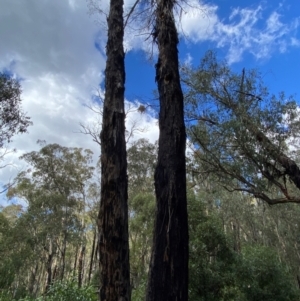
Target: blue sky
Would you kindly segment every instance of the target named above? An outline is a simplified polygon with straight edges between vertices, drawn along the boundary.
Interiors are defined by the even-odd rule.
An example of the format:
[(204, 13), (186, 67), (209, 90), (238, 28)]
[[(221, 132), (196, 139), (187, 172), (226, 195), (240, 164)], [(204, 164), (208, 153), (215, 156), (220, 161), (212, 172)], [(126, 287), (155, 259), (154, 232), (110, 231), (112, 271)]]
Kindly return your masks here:
[[(7, 70), (22, 80), (22, 96), (24, 109), (34, 122), (28, 134), (15, 137), (13, 142), (8, 148), (15, 148), (16, 152), (5, 157), (5, 163), (11, 164), (4, 169), (0, 169), (0, 183), (5, 183), (27, 167), (18, 158), (24, 153), (38, 149), (36, 141), (40, 139), (66, 146), (89, 148), (95, 153), (95, 161), (99, 156), (99, 146), (88, 136), (79, 134), (81, 123), (96, 129), (101, 118), (90, 111), (85, 105), (93, 106), (94, 95), (104, 96), (103, 85), (105, 64), (106, 16), (95, 13), (90, 14), (86, 0), (29, 0), (25, 1), (13, 0), (0, 0), (0, 70)], [(239, 72), (244, 68), (257, 68), (262, 72), (265, 82), (273, 94), (284, 90), (287, 95), (298, 94), (300, 100), (299, 82), (300, 74), (300, 6), (297, 0), (281, 1), (276, 0), (250, 1), (224, 0), (200, 2), (196, 0), (189, 0), (188, 4), (183, 4), (181, 13), (176, 15), (180, 39), (179, 54), (181, 63), (188, 61), (194, 66), (198, 65), (206, 50), (214, 49), (220, 59), (227, 59), (232, 69)], [(136, 110), (140, 102), (149, 101), (153, 98), (152, 90), (156, 89), (154, 78), (155, 48), (152, 59), (148, 59), (153, 48), (145, 32), (134, 30), (142, 25), (135, 21), (126, 28), (124, 45), (126, 50), (126, 108), (130, 107), (126, 127), (130, 130), (134, 124), (137, 129), (145, 129), (141, 132), (136, 131), (133, 139), (144, 137), (153, 142), (158, 138), (158, 129), (154, 113), (140, 115)], [(129, 11), (135, 0), (125, 0), (125, 11)], [(109, 0), (101, 0), (102, 9), (107, 12)]]
[[(236, 72), (240, 72), (243, 68), (250, 69), (254, 68), (260, 71), (266, 84), (272, 93), (276, 94), (283, 91), (288, 95), (299, 95), (299, 85), (297, 80), (300, 76), (300, 7), (296, 0), (290, 1), (253, 1), (242, 6), (240, 1), (219, 0), (209, 2), (214, 6), (218, 6), (213, 14), (208, 10), (203, 13), (203, 19), (210, 19), (205, 26), (210, 27), (210, 22), (214, 24), (216, 15), (223, 26), (231, 27), (232, 32), (236, 30), (236, 34), (224, 36), (224, 42), (219, 43), (216, 37), (201, 39), (201, 37), (195, 38), (195, 34), (188, 34), (182, 30), (180, 35), (179, 54), (180, 61), (184, 62), (189, 56), (192, 65), (196, 67), (207, 50), (214, 49), (221, 60), (227, 59), (232, 69)], [(130, 98), (137, 96), (147, 97), (155, 87), (153, 62), (147, 60), (147, 54), (141, 50), (136, 50), (128, 53), (126, 57), (127, 77), (126, 96)], [(234, 56), (235, 51), (239, 48), (243, 49), (238, 56)], [(265, 35), (265, 41), (263, 37), (258, 38), (259, 34)], [(244, 24), (244, 28), (239, 28), (239, 24)], [(246, 47), (242, 43), (250, 43)], [(248, 9), (248, 13), (242, 11)]]

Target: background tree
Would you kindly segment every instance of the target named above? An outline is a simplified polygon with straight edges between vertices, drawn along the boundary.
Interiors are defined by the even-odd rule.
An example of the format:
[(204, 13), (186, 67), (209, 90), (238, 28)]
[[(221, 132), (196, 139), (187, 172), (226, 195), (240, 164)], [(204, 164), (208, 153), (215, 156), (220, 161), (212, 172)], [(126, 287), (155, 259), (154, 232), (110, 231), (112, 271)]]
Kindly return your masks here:
[[(274, 244), (264, 245), (259, 239), (261, 234), (257, 233), (258, 240), (252, 240), (248, 235), (251, 229), (247, 221), (243, 221), (244, 215), (240, 217), (241, 211), (233, 213), (224, 226), (222, 218), (224, 213), (230, 214), (226, 205), (230, 206), (231, 200), (222, 200), (214, 209), (207, 212), (207, 206), (203, 200), (205, 200), (205, 194), (199, 195), (190, 195), (188, 199), (189, 207), (190, 245), (190, 258), (189, 271), (190, 275), (189, 288), (189, 300), (201, 300), (205, 301), (216, 300), (284, 300), (299, 300), (299, 291), (289, 263), (280, 254)], [(238, 221), (240, 236), (239, 250), (236, 247), (236, 235), (237, 227), (233, 227)], [(269, 238), (276, 232), (266, 226), (264, 236)], [(239, 205), (245, 209), (251, 206), (246, 200), (239, 200)], [(257, 219), (256, 213), (251, 218)], [(266, 235), (266, 230), (271, 231)], [(236, 207), (232, 205), (231, 210)]]
[[(11, 142), (13, 136), (17, 134), (27, 132), (28, 126), (32, 124), (29, 117), (22, 111), (21, 104), (21, 87), (17, 79), (14, 78), (6, 73), (0, 72), (0, 161), (3, 161), (5, 157), (8, 153), (14, 152), (14, 150), (8, 149), (7, 144)], [(7, 184), (4, 189), (0, 193), (4, 192), (13, 184)], [(3, 168), (11, 164), (3, 164), (0, 168)]]
[(23, 133), (27, 131), (27, 127), (31, 124), (30, 118), (25, 115), (21, 108), (21, 97), (20, 99), (21, 92), (21, 88), (19, 82), (15, 79), (5, 73), (0, 73), (0, 148), (2, 148), (5, 144), (10, 142), (12, 137), (16, 134)]
[(156, 78), (160, 102), (159, 125), (160, 132), (159, 137), (158, 158), (155, 173), (155, 189), (157, 206), (153, 244), (149, 275), (149, 280), (146, 301), (170, 300), (187, 300), (188, 296), (188, 227), (186, 193), (186, 177), (185, 154), (186, 136), (185, 131), (183, 103), (183, 96), (180, 83), (178, 63), (178, 36), (173, 13), (175, 1), (170, 0), (155, 1), (155, 22), (153, 36), (158, 48), (158, 60), (156, 66)]
[(152, 144), (146, 139), (139, 139), (131, 144), (127, 151), (128, 169), (129, 195), (130, 197), (135, 195), (137, 191), (140, 193), (144, 192), (147, 193), (154, 193), (154, 181), (153, 181), (158, 149), (157, 144)]
[[(296, 220), (299, 215), (296, 204), (289, 204), (282, 206), (268, 207), (263, 201), (257, 201), (252, 197), (239, 192), (229, 192), (225, 189), (220, 187), (213, 174), (202, 178), (200, 174), (194, 175), (193, 171), (187, 174), (188, 188), (189, 234), (190, 238), (189, 245), (190, 254), (189, 271), (189, 300), (261, 300), (284, 299), (297, 301), (299, 297), (297, 282), (297, 277), (299, 262), (297, 255), (298, 250), (296, 233), (298, 228)], [(154, 196), (148, 192), (138, 193), (147, 188), (143, 184), (148, 183), (146, 174), (151, 175), (152, 155), (149, 151), (154, 146), (143, 140), (134, 143), (132, 149), (128, 148), (128, 171), (133, 171), (134, 178), (129, 175), (129, 184), (136, 182), (141, 184), (131, 191), (129, 201), (130, 217), (129, 221), (131, 254), (131, 276), (133, 289), (132, 294), (133, 301), (143, 299), (145, 292), (145, 284), (144, 277), (146, 268), (143, 259), (149, 260), (151, 245), (147, 245), (151, 231), (153, 220), (151, 213), (154, 208)], [(188, 166), (197, 165), (197, 157), (194, 162), (190, 153)], [(139, 173), (139, 165), (141, 170), (149, 172)]]
[(157, 154), (157, 144), (153, 144), (145, 139), (141, 139), (132, 143), (127, 152), (128, 164), (129, 203), (129, 232), (130, 254), (131, 279), (132, 295), (132, 300), (141, 300), (145, 298), (146, 285), (151, 253), (151, 249), (153, 238), (153, 231), (155, 211), (155, 202), (154, 183), (153, 179)]
[[(77, 270), (74, 271), (74, 264), (80, 256), (80, 248), (86, 244), (86, 224), (81, 222), (85, 215), (86, 201), (85, 197), (87, 188), (93, 173), (93, 168), (90, 164), (92, 155), (91, 151), (74, 148), (68, 148), (53, 144), (43, 146), (39, 152), (33, 151), (22, 156), (32, 168), (27, 171), (20, 173), (16, 180), (16, 186), (10, 189), (7, 195), (11, 198), (22, 198), (27, 204), (26, 211), (20, 213), (15, 217), (15, 221), (11, 226), (11, 234), (12, 240), (8, 252), (7, 258), (18, 257), (19, 264), (14, 264), (15, 270), (13, 282), (13, 286), (24, 287), (32, 295), (44, 290), (44, 283), (46, 283), (46, 291), (50, 288), (51, 283), (56, 279), (62, 280), (69, 277), (73, 273), (77, 274)], [(2, 211), (8, 217), (7, 210)], [(78, 250), (74, 257), (74, 250)]]
[[(299, 217), (298, 204), (287, 204), (269, 207), (264, 201), (255, 198), (251, 195), (238, 191), (229, 192), (226, 188), (221, 187), (217, 177), (213, 174), (195, 173), (193, 169), (188, 168), (188, 187), (191, 187), (188, 200), (190, 244), (190, 264), (189, 299), (194, 300), (255, 300), (274, 299), (277, 294), (279, 299), (298, 300), (298, 281), (299, 252), (298, 239), (295, 234), (299, 229), (296, 221)], [(187, 166), (195, 166), (199, 163), (197, 153), (194, 161), (191, 153), (188, 160), (193, 161)], [(264, 261), (263, 265), (260, 260)], [(270, 275), (274, 273), (274, 277)]]
[[(43, 151), (29, 153), (25, 156), (37, 163), (30, 164), (31, 169), (19, 176), (15, 189), (10, 189), (10, 196), (21, 197), (28, 203), (27, 207), (13, 204), (1, 209), (0, 217), (0, 300), (19, 299), (23, 296), (38, 296), (43, 292), (47, 282), (51, 282), (44, 298), (71, 299), (88, 291), (91, 298), (96, 295), (96, 287), (92, 288), (87, 287), (87, 282), (98, 287), (99, 277), (97, 266), (96, 222), (99, 205), (99, 185), (88, 177), (84, 176), (92, 172), (88, 153), (76, 149), (64, 148), (57, 145), (45, 145)], [(189, 300), (285, 300), (297, 301), (299, 297), (298, 283), (300, 262), (299, 251), (299, 209), (297, 204), (287, 204), (279, 206), (267, 206), (263, 201), (255, 199), (250, 195), (237, 191), (231, 192), (221, 187), (213, 174), (203, 176), (193, 170), (188, 174), (189, 250), (190, 255), (189, 268)], [(146, 282), (151, 253), (152, 239), (155, 210), (155, 197), (153, 179), (155, 157), (157, 146), (142, 139), (132, 144), (128, 151), (129, 209), (129, 230), (132, 300), (141, 301), (146, 295)], [(63, 242), (65, 226), (67, 231), (64, 280), (60, 283), (61, 275)], [(74, 200), (70, 202), (63, 197), (52, 179), (55, 175), (60, 187), (69, 187), (69, 197)], [(191, 153), (188, 158), (188, 166), (197, 166), (198, 158)], [(84, 195), (80, 191), (81, 186), (75, 183), (83, 183), (85, 192), (85, 209), (83, 210)], [(80, 274), (82, 289), (78, 290)], [(85, 251), (82, 257), (83, 246)], [(65, 213), (67, 208), (67, 220)]]
[(247, 71), (243, 70), (240, 74), (233, 73), (225, 63), (218, 63), (213, 52), (207, 52), (198, 70), (183, 69), (185, 88), (186, 86), (187, 118), (189, 122), (188, 131), (200, 168), (195, 168), (193, 172), (214, 173), (217, 181), (231, 191), (243, 191), (263, 200), (270, 204), (293, 202), (300, 202), (297, 192), (300, 187), (300, 170), (297, 165), (298, 156), (297, 143), (299, 136), (299, 122), (296, 103), (291, 98), (287, 100), (282, 92), (278, 98), (270, 94), (264, 85), (258, 72), (254, 70)]

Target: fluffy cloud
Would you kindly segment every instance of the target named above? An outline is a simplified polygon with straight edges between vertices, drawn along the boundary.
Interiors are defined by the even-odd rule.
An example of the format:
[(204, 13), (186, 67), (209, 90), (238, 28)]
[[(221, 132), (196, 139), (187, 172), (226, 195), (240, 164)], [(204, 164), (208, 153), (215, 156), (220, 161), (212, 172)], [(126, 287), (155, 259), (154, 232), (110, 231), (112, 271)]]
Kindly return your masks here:
[[(36, 141), (41, 138), (50, 143), (54, 142), (69, 146), (91, 147), (92, 145), (87, 138), (74, 133), (79, 127), (79, 121), (87, 121), (92, 118), (90, 112), (82, 105), (89, 101), (92, 92), (98, 85), (102, 79), (102, 71), (105, 65), (105, 58), (94, 46), (95, 37), (100, 34), (105, 40), (105, 32), (99, 34), (99, 29), (88, 15), (85, 0), (70, 1), (48, 0), (41, 0), (17, 1), (5, 0), (0, 2), (0, 37), (2, 41), (0, 51), (0, 69), (6, 69), (21, 78), (23, 107), (32, 120), (34, 125), (29, 128), (29, 134), (14, 137), (14, 142), (9, 146), (17, 149), (17, 153), (10, 155), (7, 160), (19, 169), (21, 163), (15, 158), (19, 155), (37, 148)], [(0, 180), (5, 181), (15, 170), (1, 169)]]
[(219, 7), (215, 5), (202, 4), (195, 0), (191, 2), (183, 8), (183, 12), (180, 16), (180, 24), (181, 33), (186, 36), (195, 43), (206, 41), (210, 41), (215, 42), (217, 47), (228, 49), (227, 58), (230, 64), (241, 60), (244, 53), (249, 52), (258, 59), (268, 58), (276, 51), (283, 53), (293, 46), (299, 46), (299, 41), (296, 36), (300, 23), (300, 18), (293, 19), (286, 23), (281, 22), (282, 17), (277, 11), (273, 11), (267, 16), (262, 5), (256, 7), (240, 8), (233, 8), (227, 20), (221, 20), (217, 15)]
[[(269, 11), (261, 4), (256, 6), (232, 8), (231, 12), (227, 18), (221, 19), (219, 15), (222, 8), (220, 5), (208, 4), (198, 0), (190, 0), (182, 3), (175, 12), (175, 18), (177, 23), (177, 27), (182, 38), (192, 42), (195, 44), (207, 41), (215, 43), (217, 48), (224, 48), (227, 53), (227, 58), (229, 63), (241, 61), (244, 53), (248, 52), (258, 59), (264, 59), (268, 58), (276, 51), (283, 53), (287, 51), (291, 47), (299, 47), (300, 42), (297, 36), (297, 30), (300, 24), (300, 18), (291, 19), (285, 23), (282, 21), (283, 17), (277, 10)], [(142, 13), (136, 16), (128, 26), (126, 33), (125, 47), (127, 50), (136, 49), (141, 49), (152, 56), (157, 54), (157, 48), (152, 44), (151, 27), (146, 15)], [(278, 10), (284, 10), (279, 3)], [(142, 5), (141, 11), (146, 8)], [(146, 10), (148, 12), (150, 8)]]
[[(0, 4), (0, 37), (1, 41), (0, 54), (0, 70), (8, 70), (21, 79), (23, 106), (24, 110), (33, 122), (33, 126), (28, 129), (30, 133), (14, 137), (13, 142), (9, 147), (17, 149), (17, 151), (6, 156), (6, 162), (12, 165), (0, 170), (0, 182), (4, 183), (16, 175), (19, 170), (26, 168), (18, 158), (21, 154), (40, 148), (35, 142), (39, 139), (45, 140), (49, 143), (58, 143), (65, 146), (91, 148), (95, 154), (95, 160), (99, 157), (100, 147), (92, 141), (91, 137), (79, 134), (80, 124), (91, 124), (96, 122), (97, 116), (84, 105), (91, 102), (93, 94), (103, 80), (103, 74), (105, 66), (105, 50), (106, 30), (104, 24), (106, 23), (105, 14), (99, 14), (97, 7), (89, 6), (93, 10), (89, 12), (86, 0), (37, 0), (20, 1), (14, 0), (2, 0)], [(157, 126), (153, 127), (155, 120), (145, 116), (139, 117), (142, 128), (150, 126), (149, 137), (157, 136)], [(100, 1), (106, 11), (108, 7), (108, 1)], [(130, 6), (130, 1), (126, 4)], [(90, 12), (95, 12), (91, 16)]]

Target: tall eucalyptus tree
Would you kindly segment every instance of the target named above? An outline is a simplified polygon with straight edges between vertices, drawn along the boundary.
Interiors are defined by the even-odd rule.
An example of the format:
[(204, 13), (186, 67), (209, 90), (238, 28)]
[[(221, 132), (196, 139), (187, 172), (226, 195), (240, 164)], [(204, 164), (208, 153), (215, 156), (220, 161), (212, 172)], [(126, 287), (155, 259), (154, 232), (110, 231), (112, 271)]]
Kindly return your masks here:
[(186, 166), (185, 157), (186, 137), (184, 119), (183, 96), (180, 83), (178, 60), (178, 36), (173, 13), (175, 0), (156, 0), (155, 21), (153, 36), (158, 46), (158, 61), (156, 65), (156, 79), (158, 87), (160, 105), (159, 122), (160, 135), (159, 140), (158, 160), (155, 172), (156, 213), (154, 234), (146, 301), (156, 301), (187, 300), (188, 296), (188, 229), (186, 187)]
[(98, 217), (99, 240), (100, 262), (100, 300), (110, 301), (121, 300), (126, 301), (130, 300), (129, 250), (128, 235), (128, 207), (126, 147), (125, 136), (125, 117), (124, 106), (125, 74), (123, 40), (124, 34), (123, 9), (123, 0), (111, 0), (108, 18), (108, 38), (106, 48), (107, 54), (107, 58), (105, 74), (105, 95), (103, 113), (102, 129), (100, 137), (101, 145), (101, 198), (100, 209)]

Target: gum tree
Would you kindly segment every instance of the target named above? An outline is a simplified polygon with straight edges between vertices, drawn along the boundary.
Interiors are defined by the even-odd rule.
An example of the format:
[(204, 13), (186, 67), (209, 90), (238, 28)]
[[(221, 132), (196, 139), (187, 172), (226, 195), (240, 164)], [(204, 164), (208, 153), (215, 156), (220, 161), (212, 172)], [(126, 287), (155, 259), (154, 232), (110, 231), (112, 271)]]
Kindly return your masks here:
[(126, 147), (125, 136), (125, 115), (124, 106), (125, 74), (123, 40), (124, 33), (123, 10), (123, 0), (111, 0), (108, 18), (108, 38), (106, 48), (107, 54), (107, 58), (105, 74), (105, 95), (103, 112), (102, 129), (100, 137), (101, 145), (101, 200), (98, 218), (100, 262), (100, 300), (110, 301), (121, 300), (130, 300), (129, 250), (128, 235), (128, 207)]
[(186, 187), (186, 168), (185, 155), (186, 137), (184, 119), (183, 96), (180, 83), (178, 60), (178, 36), (173, 13), (175, 1), (171, 0), (156, 1), (155, 16), (155, 22), (153, 36), (158, 47), (158, 60), (156, 66), (156, 78), (160, 102), (159, 125), (160, 132), (159, 141), (158, 159), (155, 172), (156, 214), (153, 244), (146, 301), (157, 301), (162, 300), (166, 301), (177, 300), (188, 300), (188, 229)]

